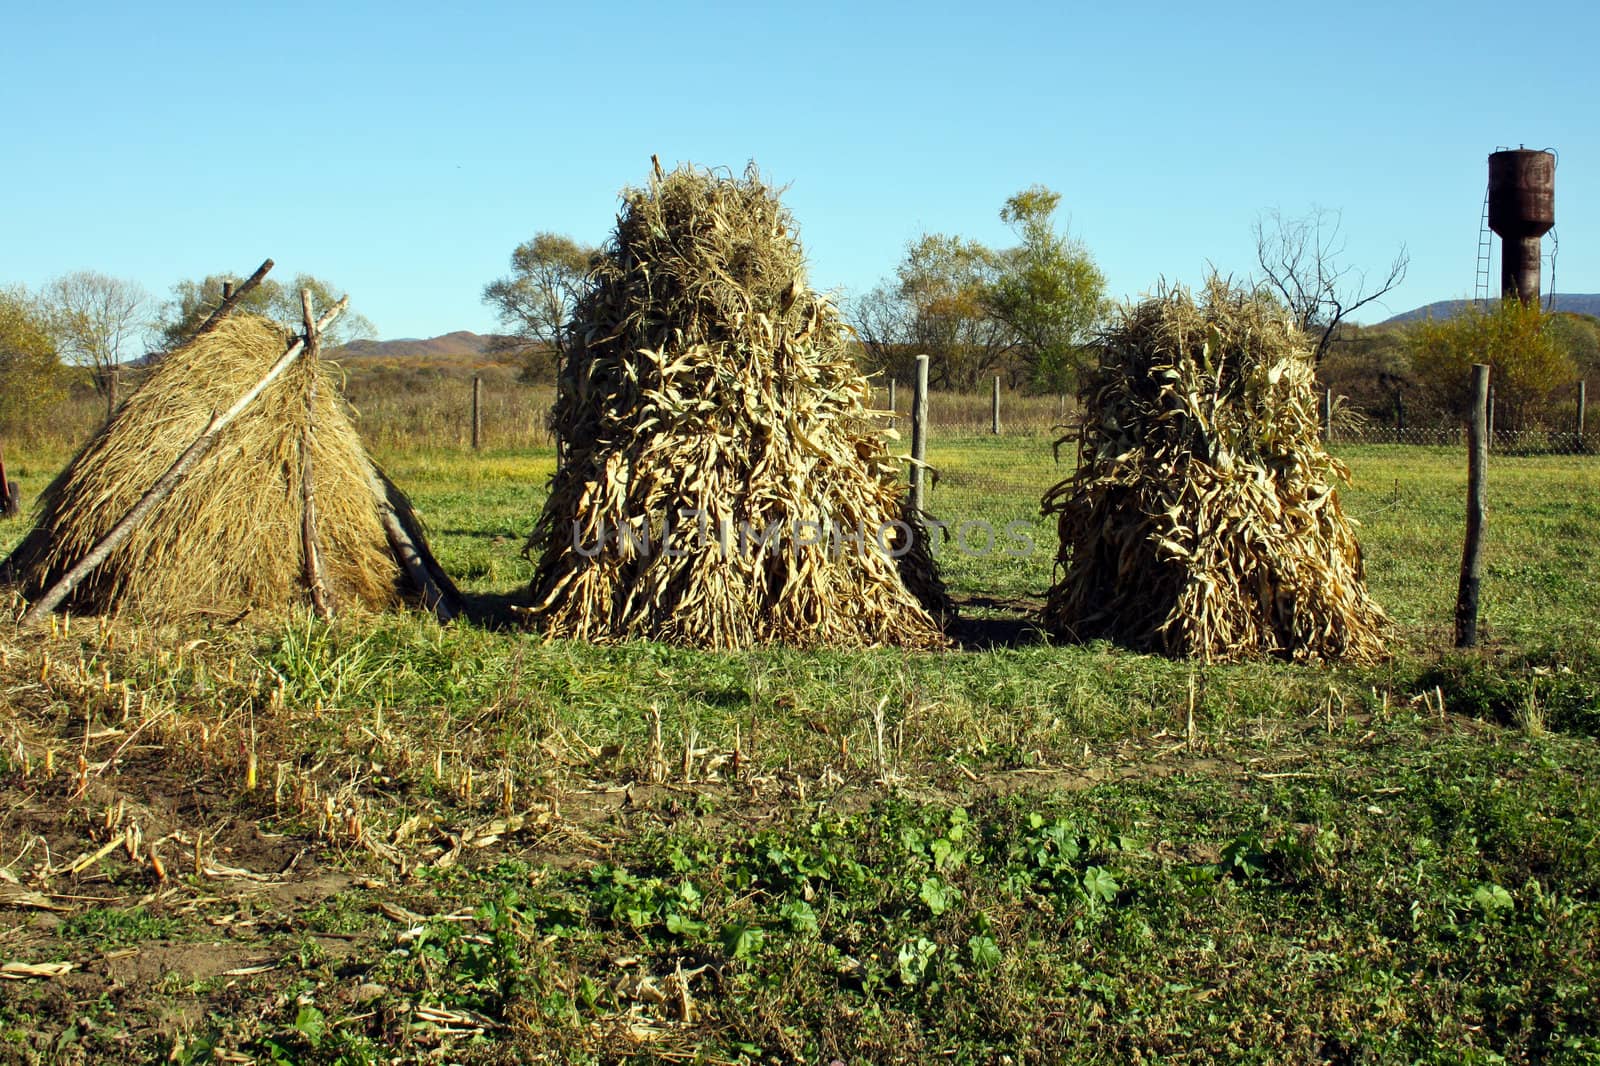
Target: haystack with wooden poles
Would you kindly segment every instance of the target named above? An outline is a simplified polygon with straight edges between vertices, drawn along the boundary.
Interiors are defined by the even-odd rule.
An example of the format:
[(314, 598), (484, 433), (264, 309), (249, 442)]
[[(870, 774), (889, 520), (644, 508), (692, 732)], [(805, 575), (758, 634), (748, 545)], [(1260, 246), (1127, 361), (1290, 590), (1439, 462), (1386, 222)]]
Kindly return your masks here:
[(757, 645), (938, 647), (945, 644), (938, 618), (946, 603), (923, 536), (908, 519), (902, 467), (870, 409), (871, 388), (846, 351), (847, 329), (827, 297), (810, 289), (793, 219), (752, 167), (742, 178), (685, 166), (667, 174), (657, 165), (647, 188), (627, 190), (614, 235), (591, 272), (567, 339), (551, 423), (560, 443), (560, 466), (526, 551), (537, 562), (529, 620), (550, 635), (600, 641), (642, 638), (710, 649)]
[(344, 301), (317, 320), (305, 294), (305, 333), (300, 337), (261, 317), (232, 313), (239, 300), (270, 266), (270, 261), (185, 343), (165, 357), (39, 499), (36, 525), (0, 570), (32, 603), (21, 621), (35, 623), (65, 604), (80, 612), (128, 612), (157, 619), (199, 615), (224, 621), (304, 603), (325, 617), (348, 608), (382, 609), (417, 600), (447, 620), (458, 608), (458, 593), (430, 555), (410, 505), (366, 455), (332, 372), (318, 358), (319, 334), (343, 308)]
[(1054, 635), (1075, 640), (1106, 638), (1143, 650), (1216, 661), (1269, 655), (1296, 660), (1375, 660), (1382, 656), (1387, 617), (1367, 593), (1355, 523), (1342, 512), (1337, 487), (1350, 475), (1324, 448), (1311, 345), (1270, 299), (1212, 276), (1199, 299), (1177, 287), (1126, 309), (1104, 336), (1099, 364), (1082, 385), (1078, 471), (1044, 496), (1043, 511), (1056, 517), (1060, 538), (1056, 580), (1048, 595), (1043, 622)]

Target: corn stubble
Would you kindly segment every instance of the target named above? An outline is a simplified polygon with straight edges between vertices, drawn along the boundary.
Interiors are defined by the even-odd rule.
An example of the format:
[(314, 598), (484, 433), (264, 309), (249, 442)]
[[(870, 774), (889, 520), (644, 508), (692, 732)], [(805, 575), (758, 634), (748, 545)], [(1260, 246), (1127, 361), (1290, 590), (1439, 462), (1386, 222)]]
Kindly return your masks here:
[(1335, 484), (1350, 480), (1347, 469), (1323, 449), (1311, 347), (1271, 302), (1213, 276), (1198, 299), (1177, 287), (1128, 308), (1105, 336), (1099, 364), (1083, 384), (1078, 472), (1046, 493), (1042, 509), (1059, 523), (1058, 579), (1049, 591), (1043, 621), (1052, 634), (1073, 640), (1110, 639), (1141, 650), (1220, 661), (1266, 655), (1293, 660), (1380, 660), (1389, 619), (1367, 593), (1354, 521), (1342, 512)]
[[(308, 602), (302, 543), (301, 441), (308, 438), (316, 482), (317, 528), (325, 582), (336, 604), (376, 609), (394, 606), (405, 581), (388, 545), (371, 486), (367, 457), (332, 372), (325, 364), (300, 358), (222, 433), (216, 444), (113, 554), (78, 587), (72, 603), (81, 611), (127, 610), (150, 617), (214, 614), (233, 616), (255, 609), (277, 609)], [(35, 528), (5, 565), (31, 599), (87, 553), (206, 428), (213, 415), (249, 389), (283, 353), (291, 339), (281, 328), (258, 316), (236, 314), (168, 356), (42, 494)]]
[[(736, 648), (757, 645), (938, 648), (946, 643), (938, 622), (948, 603), (920, 532), (899, 561), (874, 546), (872, 532), (905, 515), (902, 465), (873, 421), (870, 386), (848, 356), (845, 327), (827, 297), (810, 290), (793, 220), (752, 167), (742, 178), (685, 166), (664, 174), (658, 165), (647, 188), (627, 190), (614, 237), (592, 270), (568, 338), (552, 421), (563, 455), (550, 495), (525, 550), (537, 563), (529, 621), (550, 635), (600, 641), (642, 638), (701, 648)], [(796, 546), (788, 535), (761, 549), (761, 531), (798, 522), (868, 531), (864, 552), (847, 538), (832, 546)], [(682, 523), (670, 552), (638, 543), (648, 525), (658, 534), (663, 520)], [(756, 536), (741, 544), (740, 529)]]

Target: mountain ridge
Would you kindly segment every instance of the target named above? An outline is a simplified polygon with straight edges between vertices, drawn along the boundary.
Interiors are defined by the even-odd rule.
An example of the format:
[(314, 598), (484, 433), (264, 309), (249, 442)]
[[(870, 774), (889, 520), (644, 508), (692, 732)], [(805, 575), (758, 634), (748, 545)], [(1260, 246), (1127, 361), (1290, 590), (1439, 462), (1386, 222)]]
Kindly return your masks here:
[[(1452, 317), (1476, 301), (1466, 299), (1454, 299), (1433, 302), (1393, 316), (1378, 323), (1378, 325), (1399, 325), (1430, 317), (1442, 319)], [(1600, 294), (1556, 293), (1551, 302), (1550, 310), (1595, 316), (1600, 317)]]

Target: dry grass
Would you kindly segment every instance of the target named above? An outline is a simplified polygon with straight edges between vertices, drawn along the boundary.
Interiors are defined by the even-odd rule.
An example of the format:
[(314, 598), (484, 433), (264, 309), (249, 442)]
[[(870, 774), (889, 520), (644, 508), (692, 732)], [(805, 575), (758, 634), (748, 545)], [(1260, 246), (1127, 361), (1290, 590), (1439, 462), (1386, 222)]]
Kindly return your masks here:
[[(527, 550), (538, 560), (531, 619), (550, 634), (600, 640), (641, 637), (695, 646), (730, 648), (755, 644), (940, 646), (945, 642), (934, 615), (944, 602), (931, 559), (920, 541), (898, 562), (873, 541), (904, 513), (903, 469), (874, 423), (870, 386), (849, 357), (845, 329), (829, 299), (809, 289), (793, 220), (753, 170), (741, 179), (685, 168), (664, 175), (658, 168), (648, 189), (630, 190), (614, 237), (577, 311), (552, 420), (564, 459)], [(833, 537), (834, 531), (867, 531), (863, 547)], [(684, 525), (665, 548), (659, 534), (667, 523)], [(751, 543), (776, 527), (774, 544)]]
[[(232, 616), (254, 608), (274, 608), (305, 602), (301, 478), (303, 441), (308, 441), (316, 489), (317, 533), (325, 580), (336, 604), (382, 608), (394, 604), (401, 577), (381, 525), (370, 481), (370, 463), (328, 368), (302, 358), (272, 384), (242, 416), (222, 431), (215, 446), (76, 593), (76, 607), (101, 612), (120, 608), (152, 615), (215, 613)], [(236, 316), (164, 360), (41, 496), (35, 531), (10, 560), (28, 597), (35, 596), (86, 553), (206, 428), (213, 415), (246, 391), (283, 352), (289, 340), (280, 329), (260, 317)]]
[(1305, 659), (1380, 659), (1387, 616), (1367, 595), (1360, 547), (1334, 487), (1349, 474), (1323, 447), (1310, 348), (1274, 305), (1213, 277), (1199, 302), (1179, 288), (1130, 308), (1106, 337), (1100, 365), (1084, 387), (1079, 470), (1045, 496), (1045, 510), (1058, 518), (1060, 578), (1049, 592), (1044, 622), (1056, 634), (1075, 639), (1106, 637), (1141, 648), (1211, 660), (1266, 654)]

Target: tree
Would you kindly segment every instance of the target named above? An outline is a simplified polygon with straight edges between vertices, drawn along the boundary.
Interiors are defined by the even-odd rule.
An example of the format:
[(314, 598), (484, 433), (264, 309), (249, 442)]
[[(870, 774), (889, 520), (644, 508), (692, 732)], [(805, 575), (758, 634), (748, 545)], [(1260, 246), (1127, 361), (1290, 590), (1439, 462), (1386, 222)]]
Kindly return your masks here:
[(130, 355), (136, 337), (144, 333), (149, 296), (138, 283), (92, 271), (76, 271), (57, 278), (46, 284), (41, 297), (53, 339), (64, 361), (86, 367), (97, 390), (107, 397), (108, 413), (114, 398), (114, 376), (119, 365)]
[(1252, 226), (1258, 264), (1265, 277), (1261, 283), (1283, 301), (1298, 327), (1316, 339), (1314, 357), (1319, 364), (1327, 351), (1341, 321), (1356, 310), (1382, 297), (1403, 282), (1409, 265), (1409, 253), (1403, 243), (1382, 279), (1369, 287), (1367, 273), (1339, 261), (1346, 249), (1341, 213), (1315, 206), (1305, 217), (1285, 218), (1277, 210), (1256, 219)]
[(1536, 422), (1554, 392), (1576, 380), (1577, 371), (1549, 317), (1536, 304), (1526, 305), (1515, 299), (1502, 301), (1493, 311), (1482, 311), (1474, 305), (1446, 320), (1427, 319), (1412, 327), (1410, 341), (1412, 364), (1419, 379), (1434, 392), (1442, 406), (1457, 417), (1467, 417), (1470, 404), (1470, 369), (1473, 363), (1487, 363), (1491, 369), (1491, 383), (1496, 395), (1496, 428), (1523, 429)]
[(1000, 275), (1001, 256), (980, 242), (947, 235), (927, 234), (908, 244), (906, 256), (897, 271), (899, 295), (908, 307), (909, 342), (919, 353), (929, 354), (931, 383), (958, 390), (974, 389), (985, 376), (1001, 368), (1017, 339), (1009, 327), (989, 313), (988, 294)]
[(851, 322), (871, 368), (909, 376), (915, 355), (928, 354), (930, 384), (949, 389), (973, 389), (984, 375), (1002, 367), (1016, 340), (1011, 330), (989, 313), (985, 298), (998, 276), (1001, 260), (999, 254), (978, 242), (941, 234), (926, 234), (909, 243), (894, 276), (851, 303)]
[[(159, 353), (170, 351), (182, 343), (222, 301), (224, 284), (239, 285), (244, 278), (231, 272), (208, 275), (200, 280), (185, 279), (175, 284), (153, 327), (155, 347)], [(302, 289), (311, 290), (314, 306), (320, 309), (331, 306), (344, 295), (335, 284), (302, 272), (285, 285), (269, 277), (244, 297), (240, 304), (241, 309), (270, 319), (297, 333), (303, 328)], [(329, 327), (323, 342), (329, 349), (376, 334), (373, 324), (362, 315), (348, 310)]]
[(1065, 391), (1074, 388), (1085, 361), (1086, 345), (1105, 308), (1105, 280), (1086, 248), (1055, 228), (1053, 219), (1061, 194), (1037, 184), (1008, 198), (1000, 216), (1017, 234), (1022, 244), (1001, 254), (1001, 269), (985, 300), (994, 317), (1016, 335), (1016, 354), (1026, 369), (1029, 383), (1038, 391)]
[(485, 284), (482, 301), (494, 308), (503, 326), (508, 330), (508, 347), (522, 355), (525, 380), (543, 380), (552, 376), (581, 288), (598, 251), (561, 234), (543, 232), (516, 247), (511, 256), (511, 274)]
[(867, 370), (888, 375), (899, 381), (913, 376), (916, 351), (910, 340), (912, 329), (910, 308), (900, 297), (895, 286), (880, 284), (862, 296), (851, 299), (847, 306), (853, 330), (862, 350), (862, 362)]
[(48, 318), (36, 301), (24, 289), (0, 289), (0, 424), (9, 428), (42, 420), (64, 396), (66, 372), (60, 361)]

